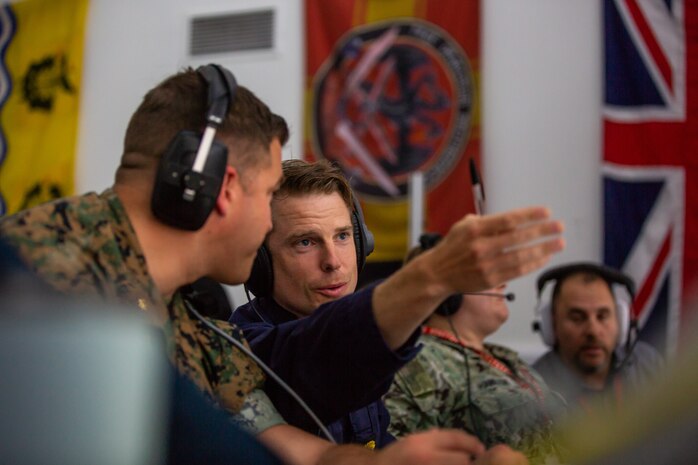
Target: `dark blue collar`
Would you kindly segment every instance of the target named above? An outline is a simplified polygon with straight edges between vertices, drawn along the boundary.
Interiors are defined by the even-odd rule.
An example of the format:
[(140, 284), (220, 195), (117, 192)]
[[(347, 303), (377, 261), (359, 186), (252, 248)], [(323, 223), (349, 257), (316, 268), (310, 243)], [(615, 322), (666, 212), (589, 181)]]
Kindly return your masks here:
[(298, 319), (298, 317), (282, 307), (271, 297), (261, 297), (263, 298), (254, 299), (251, 303), (252, 307), (256, 312), (262, 321), (276, 325)]

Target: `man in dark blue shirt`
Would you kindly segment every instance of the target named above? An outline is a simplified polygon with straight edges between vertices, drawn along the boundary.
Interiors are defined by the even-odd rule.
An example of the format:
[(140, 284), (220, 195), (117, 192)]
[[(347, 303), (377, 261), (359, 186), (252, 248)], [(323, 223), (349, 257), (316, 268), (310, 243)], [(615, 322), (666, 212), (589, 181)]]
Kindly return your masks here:
[[(373, 315), (371, 301), (372, 289), (354, 294), (360, 269), (372, 247), (370, 234), (363, 224), (358, 204), (354, 202), (349, 185), (338, 168), (324, 162), (312, 164), (296, 160), (284, 162), (284, 181), (273, 203), (273, 228), (257, 261), (248, 285), (257, 298), (248, 304), (238, 308), (231, 320), (242, 328), (254, 351), (295, 388), (299, 391), (322, 422), (329, 423), (329, 431), (338, 442), (360, 443), (370, 447), (382, 447), (394, 439), (387, 431), (389, 416), (380, 398), (389, 388), (394, 373), (416, 354), (416, 333), (397, 349), (386, 345)], [(276, 406), (288, 422), (311, 432), (318, 432), (318, 425), (279, 385), (270, 379), (265, 388)], [(346, 296), (340, 303), (321, 305)]]
[[(547, 213), (541, 209), (526, 209), (491, 218), (493, 225), (485, 226), (486, 218), (467, 217), (455, 226), (441, 247), (413, 262), (385, 281), (354, 293), (359, 272), (373, 244), (347, 182), (339, 170), (325, 162), (312, 164), (298, 160), (288, 160), (283, 163), (284, 181), (272, 200), (272, 230), (258, 254), (248, 285), (257, 298), (236, 310), (230, 320), (242, 328), (253, 350), (305, 399), (323, 423), (332, 423), (330, 429), (336, 440), (381, 447), (392, 439), (386, 431), (388, 417), (380, 399), (388, 388), (395, 372), (416, 353), (415, 342), (419, 325), (450, 292), (478, 291), (536, 268), (563, 245), (555, 238), (532, 245), (528, 242), (536, 236), (551, 236), (560, 232), (560, 223), (547, 221)], [(275, 383), (268, 381), (265, 390), (288, 423), (316, 433), (319, 428), (293, 399)]]

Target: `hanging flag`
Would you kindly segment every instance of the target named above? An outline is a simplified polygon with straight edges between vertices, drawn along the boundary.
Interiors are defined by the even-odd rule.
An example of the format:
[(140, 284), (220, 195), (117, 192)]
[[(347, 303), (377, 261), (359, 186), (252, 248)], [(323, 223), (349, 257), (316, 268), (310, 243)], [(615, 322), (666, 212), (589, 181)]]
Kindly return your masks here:
[(604, 0), (605, 37), (605, 72), (606, 90), (604, 112), (604, 260), (608, 264), (621, 269), (635, 279), (638, 287), (634, 310), (641, 327), (641, 337), (670, 355), (676, 350), (680, 335), (681, 322), (687, 317), (682, 309), (698, 279), (698, 249), (689, 245), (698, 234), (698, 94), (698, 2), (677, 0)]
[(0, 214), (11, 213), (51, 199), (73, 193), (74, 188), (74, 172), (83, 50), (84, 27), (88, 4), (88, 0), (25, 0), (0, 5)]
[(408, 219), (407, 187), (411, 172), (420, 171), (424, 174), (426, 197), (426, 230), (445, 233), (454, 222), (474, 209), (469, 174), (469, 158), (479, 161), (480, 139), (478, 106), (479, 48), (479, 0), (306, 0), (307, 85), (305, 139), (305, 154), (308, 159), (326, 158), (340, 165), (362, 202), (367, 224), (376, 238), (376, 250), (369, 261), (401, 261), (407, 249)]

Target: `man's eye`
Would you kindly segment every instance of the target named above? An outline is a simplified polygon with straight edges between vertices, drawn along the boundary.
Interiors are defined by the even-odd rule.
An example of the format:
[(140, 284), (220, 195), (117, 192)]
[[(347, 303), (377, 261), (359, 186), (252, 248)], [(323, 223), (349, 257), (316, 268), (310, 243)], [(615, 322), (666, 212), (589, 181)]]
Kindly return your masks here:
[(340, 233), (339, 236), (338, 236), (340, 240), (346, 240), (350, 238), (351, 236), (352, 235), (348, 232), (344, 232)]
[(310, 245), (311, 243), (312, 242), (308, 239), (300, 239), (297, 244), (301, 246), (306, 247)]

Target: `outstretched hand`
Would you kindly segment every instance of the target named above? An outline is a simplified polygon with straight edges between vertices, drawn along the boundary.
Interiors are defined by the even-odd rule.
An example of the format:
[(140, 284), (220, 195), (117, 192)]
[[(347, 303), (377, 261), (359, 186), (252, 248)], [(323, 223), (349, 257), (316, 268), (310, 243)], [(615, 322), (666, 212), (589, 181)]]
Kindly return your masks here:
[(461, 292), (475, 292), (492, 288), (544, 266), (553, 254), (564, 249), (564, 241), (560, 236), (564, 228), (561, 222), (550, 219), (550, 211), (542, 207), (527, 207), (499, 214), (482, 216), (468, 215), (454, 225), (441, 242), (428, 253), (423, 254), (425, 260), (434, 273), (435, 281), (442, 283), (447, 294)]
[(553, 254), (564, 249), (564, 240), (560, 236), (564, 228), (562, 222), (550, 219), (550, 211), (542, 207), (527, 207), (499, 214), (482, 216), (467, 215), (452, 227), (448, 234), (434, 247), (420, 255), (375, 288), (373, 295), (373, 305), (375, 320), (386, 344), (392, 349), (400, 347), (437, 306), (452, 294), (487, 290), (529, 273), (545, 265)]

